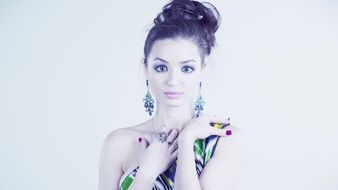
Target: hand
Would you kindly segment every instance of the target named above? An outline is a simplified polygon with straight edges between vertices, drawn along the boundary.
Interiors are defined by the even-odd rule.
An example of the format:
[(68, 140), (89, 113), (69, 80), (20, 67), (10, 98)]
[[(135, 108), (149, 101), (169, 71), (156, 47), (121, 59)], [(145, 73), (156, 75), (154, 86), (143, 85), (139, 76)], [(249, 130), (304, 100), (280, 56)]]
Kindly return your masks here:
[(177, 157), (177, 138), (179, 133), (179, 129), (173, 129), (167, 132), (163, 127), (160, 131), (167, 134), (167, 140), (163, 142), (156, 138), (154, 140), (150, 145), (149, 141), (144, 138), (142, 138), (140, 143), (145, 150), (141, 156), (140, 161), (140, 171), (137, 172), (142, 173), (152, 180), (154, 180), (170, 166)]
[(180, 141), (188, 141), (192, 143), (193, 143), (198, 139), (204, 139), (212, 135), (222, 136), (226, 136), (231, 135), (231, 127), (226, 127), (226, 129), (220, 129), (213, 127), (210, 125), (211, 123), (224, 124), (230, 124), (229, 119), (231, 118), (223, 118), (214, 116), (210, 116), (205, 114), (201, 114), (199, 117), (195, 117), (188, 122), (188, 123), (180, 135)]

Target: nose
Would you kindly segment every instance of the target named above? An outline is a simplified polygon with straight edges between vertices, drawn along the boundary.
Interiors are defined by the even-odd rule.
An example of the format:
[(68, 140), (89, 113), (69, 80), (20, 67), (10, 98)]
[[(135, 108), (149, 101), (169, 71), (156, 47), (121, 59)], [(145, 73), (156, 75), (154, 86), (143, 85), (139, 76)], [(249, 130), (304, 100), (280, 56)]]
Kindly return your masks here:
[(168, 73), (167, 84), (167, 85), (171, 86), (175, 86), (179, 84), (180, 83), (180, 79), (179, 72), (175, 71), (176, 70), (172, 70)]

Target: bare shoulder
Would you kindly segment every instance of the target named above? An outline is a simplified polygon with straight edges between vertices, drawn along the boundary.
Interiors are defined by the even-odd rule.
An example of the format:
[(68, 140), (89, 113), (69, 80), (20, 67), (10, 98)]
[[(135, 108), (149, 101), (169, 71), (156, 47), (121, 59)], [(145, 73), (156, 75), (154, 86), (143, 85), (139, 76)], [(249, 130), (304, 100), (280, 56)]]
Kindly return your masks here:
[(130, 150), (137, 141), (138, 137), (142, 132), (140, 129), (142, 125), (137, 125), (135, 126), (122, 128), (116, 129), (109, 133), (105, 139), (103, 144), (105, 145), (103, 146), (108, 146), (110, 150), (122, 156), (126, 154), (127, 154), (128, 150)]
[(109, 133), (105, 139), (105, 143), (106, 142), (109, 144), (117, 143), (122, 142), (128, 142), (128, 138), (132, 132), (133, 131), (129, 128), (131, 127), (126, 127), (128, 128), (120, 128), (116, 129)]
[(230, 130), (232, 131), (232, 135), (228, 136), (228, 137), (239, 138), (245, 138), (245, 131), (242, 129), (238, 127), (233, 125), (230, 125), (225, 128), (224, 129)]
[[(208, 161), (200, 177), (200, 182), (203, 189), (223, 189), (225, 186), (229, 189), (234, 189), (239, 172), (242, 158), (243, 148), (243, 141), (245, 138), (245, 133), (239, 128), (233, 125), (229, 125), (224, 129), (232, 130), (232, 135), (226, 136), (221, 136), (218, 141), (214, 154), (210, 161)], [(218, 175), (222, 172), (222, 175)], [(222, 181), (222, 183), (218, 182)]]
[(132, 151), (134, 142), (132, 140), (133, 135), (133, 131), (128, 128), (123, 128), (119, 129), (116, 129), (109, 133), (104, 140), (102, 146), (100, 158), (99, 171), (99, 190), (114, 189), (118, 189), (119, 181), (123, 174), (125, 169), (125, 162), (128, 155), (130, 151)]
[(215, 151), (215, 154), (225, 154), (229, 152), (230, 150), (238, 152), (241, 152), (245, 143), (246, 139), (246, 134), (244, 130), (238, 127), (233, 125), (230, 125), (225, 128), (225, 129), (233, 131), (232, 132), (232, 134), (228, 136), (222, 137), (220, 137)]
[(134, 137), (143, 133), (146, 133), (147, 131), (147, 123), (149, 122), (145, 122), (132, 126), (128, 127), (120, 128), (114, 130), (110, 133), (107, 136), (105, 140), (108, 144), (114, 144), (118, 143), (119, 144), (123, 142), (125, 143), (129, 143), (131, 139), (134, 139)]
[(145, 123), (142, 123), (137, 125), (129, 127), (115, 129), (107, 135), (103, 143), (103, 147), (102, 150), (108, 155), (114, 155), (114, 160), (118, 162), (122, 169), (125, 170), (126, 166), (125, 166), (130, 154), (134, 151), (134, 149), (139, 142), (138, 143), (138, 138), (141, 137), (146, 137), (148, 133), (147, 134)]
[(128, 130), (123, 128), (119, 128), (114, 130), (107, 135), (104, 141), (104, 145), (109, 147), (111, 149), (117, 148), (118, 146), (122, 144), (127, 145), (129, 141), (129, 138), (127, 138), (131, 135), (128, 132)]
[(128, 151), (128, 147), (131, 147), (130, 134), (129, 134), (127, 129), (120, 128), (122, 129), (116, 129), (109, 133), (106, 137), (103, 142), (102, 149), (102, 156), (100, 157), (110, 157), (109, 161), (110, 160), (114, 160), (114, 161), (119, 167), (119, 169), (122, 169), (122, 161), (125, 157)]

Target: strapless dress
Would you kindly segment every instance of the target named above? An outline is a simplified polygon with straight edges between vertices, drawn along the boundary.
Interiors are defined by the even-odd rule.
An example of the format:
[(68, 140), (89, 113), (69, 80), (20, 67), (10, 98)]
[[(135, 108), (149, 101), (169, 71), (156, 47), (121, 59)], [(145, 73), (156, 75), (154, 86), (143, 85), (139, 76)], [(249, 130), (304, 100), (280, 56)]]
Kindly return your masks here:
[[(205, 139), (200, 139), (195, 141), (194, 146), (196, 170), (199, 177), (204, 167), (213, 155), (219, 138), (219, 136), (212, 135)], [(170, 167), (164, 172), (157, 177), (155, 181), (152, 190), (174, 190), (174, 179), (176, 170), (177, 162), (177, 158)], [(120, 179), (119, 186), (121, 190), (127, 190), (133, 181), (136, 176), (139, 166), (138, 166), (133, 170), (126, 176)], [(223, 128), (231, 124), (220, 125), (222, 124), (210, 124), (216, 128)]]

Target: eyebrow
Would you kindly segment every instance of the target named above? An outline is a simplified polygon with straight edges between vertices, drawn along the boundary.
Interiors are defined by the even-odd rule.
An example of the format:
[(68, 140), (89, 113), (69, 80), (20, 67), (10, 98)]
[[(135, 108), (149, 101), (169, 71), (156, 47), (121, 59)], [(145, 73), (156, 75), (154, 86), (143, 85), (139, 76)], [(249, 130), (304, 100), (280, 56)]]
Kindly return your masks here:
[[(179, 63), (184, 64), (190, 62), (195, 62), (196, 64), (196, 61), (192, 59), (190, 59), (188, 60), (182, 61)], [(154, 58), (153, 61), (158, 60), (163, 62), (168, 63), (166, 60), (162, 59), (157, 57), (158, 58)]]

